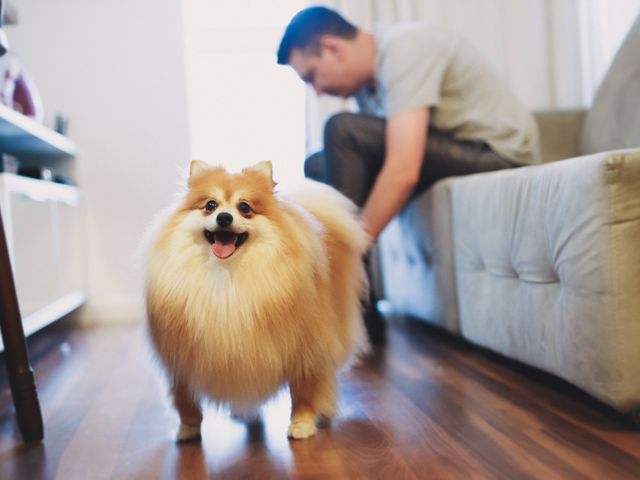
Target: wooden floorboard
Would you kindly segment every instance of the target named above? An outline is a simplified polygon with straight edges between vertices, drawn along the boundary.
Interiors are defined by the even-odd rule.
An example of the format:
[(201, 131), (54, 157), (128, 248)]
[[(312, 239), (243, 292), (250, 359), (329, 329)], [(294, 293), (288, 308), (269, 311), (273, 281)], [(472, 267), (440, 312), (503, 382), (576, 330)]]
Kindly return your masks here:
[(320, 429), (316, 437), (306, 441), (289, 441), (286, 436), (289, 402), (285, 391), (266, 406), (261, 424), (247, 426), (230, 419), (227, 413), (212, 406), (206, 407), (202, 444), (176, 445), (173, 440), (178, 420), (169, 403), (166, 383), (153, 359), (140, 325), (87, 329), (53, 327), (28, 339), (45, 423), (45, 441), (39, 445), (22, 445), (16, 426), (5, 372), (0, 373), (0, 479), (138, 479), (273, 478), (328, 479), (340, 478), (441, 479), (493, 478), (516, 479), (640, 479), (640, 432), (628, 419), (559, 379), (472, 346), (455, 337), (418, 322), (396, 320), (392, 323), (388, 345), (342, 376), (340, 414), (331, 424)]

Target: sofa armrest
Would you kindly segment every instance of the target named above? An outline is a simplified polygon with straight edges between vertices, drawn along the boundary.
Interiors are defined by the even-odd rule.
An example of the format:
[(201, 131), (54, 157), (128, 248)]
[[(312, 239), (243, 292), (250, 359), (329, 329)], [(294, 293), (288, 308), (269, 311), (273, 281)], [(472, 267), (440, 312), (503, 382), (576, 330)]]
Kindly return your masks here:
[(459, 332), (453, 263), (453, 242), (451, 228), (450, 184), (456, 179), (448, 178), (440, 181), (408, 203), (405, 207), (384, 230), (379, 241), (385, 296), (391, 303), (395, 314), (413, 317), (442, 327), (454, 333)]
[(640, 149), (602, 153), (536, 166), (462, 177), (451, 184), (458, 311), (461, 332), (465, 338), (503, 354), (560, 376), (623, 412), (640, 410), (640, 247)]
[(582, 129), (586, 113), (585, 109), (575, 109), (573, 110), (559, 110), (539, 111), (534, 113), (539, 128), (542, 160), (546, 163), (552, 161), (570, 158), (577, 156)]

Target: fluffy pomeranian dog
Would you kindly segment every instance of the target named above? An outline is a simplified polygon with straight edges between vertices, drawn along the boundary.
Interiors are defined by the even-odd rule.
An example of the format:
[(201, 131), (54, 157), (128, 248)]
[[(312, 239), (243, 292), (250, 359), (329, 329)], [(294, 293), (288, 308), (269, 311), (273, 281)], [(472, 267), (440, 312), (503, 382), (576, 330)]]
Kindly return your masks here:
[(355, 214), (355, 207), (345, 196), (325, 185), (309, 181), (300, 193), (286, 197), (274, 192), (271, 162), (263, 162), (234, 174), (200, 161), (192, 161), (189, 170), (188, 189), (179, 204), (155, 230), (147, 255), (146, 300), (149, 333), (153, 345), (170, 378), (173, 401), (180, 417), (178, 441), (199, 440), (202, 417), (201, 402), (206, 399), (230, 408), (234, 414), (243, 415), (254, 411), (282, 387), (289, 386), (292, 408), (288, 436), (299, 439), (315, 435), (319, 417), (332, 418), (336, 412), (337, 398), (336, 374), (368, 346), (361, 316), (361, 299), (367, 285), (361, 259), (368, 238)]

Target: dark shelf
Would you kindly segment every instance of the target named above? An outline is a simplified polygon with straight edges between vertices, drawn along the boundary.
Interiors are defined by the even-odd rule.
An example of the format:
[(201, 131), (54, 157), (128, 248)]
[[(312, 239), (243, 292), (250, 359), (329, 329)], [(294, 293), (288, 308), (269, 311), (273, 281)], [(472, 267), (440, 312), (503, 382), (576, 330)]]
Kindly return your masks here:
[(38, 158), (42, 157), (55, 158), (70, 158), (76, 155), (76, 146), (70, 139), (62, 135), (24, 115), (0, 104), (0, 153), (6, 153), (21, 158)]

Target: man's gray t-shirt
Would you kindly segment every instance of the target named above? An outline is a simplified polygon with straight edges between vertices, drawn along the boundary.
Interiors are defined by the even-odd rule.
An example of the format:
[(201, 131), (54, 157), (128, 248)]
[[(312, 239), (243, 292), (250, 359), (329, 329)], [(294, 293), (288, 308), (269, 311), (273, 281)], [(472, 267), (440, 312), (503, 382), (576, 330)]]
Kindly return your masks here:
[(482, 58), (475, 48), (458, 36), (425, 23), (405, 23), (376, 31), (376, 86), (374, 91), (365, 86), (357, 93), (356, 99), (361, 111), (387, 118), (399, 113), (422, 107), (430, 107), (430, 125), (439, 130), (449, 132), (455, 139), (484, 141), (498, 154), (521, 165), (540, 163), (536, 121), (506, 84)]

